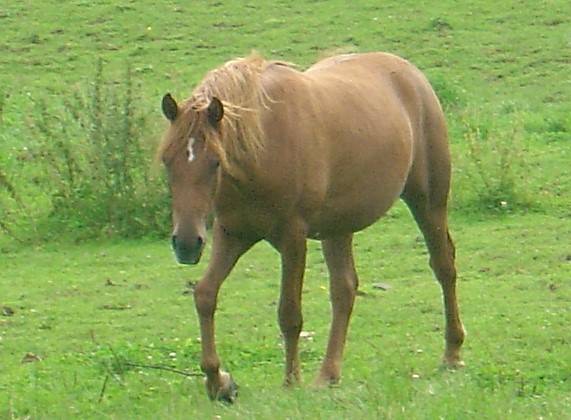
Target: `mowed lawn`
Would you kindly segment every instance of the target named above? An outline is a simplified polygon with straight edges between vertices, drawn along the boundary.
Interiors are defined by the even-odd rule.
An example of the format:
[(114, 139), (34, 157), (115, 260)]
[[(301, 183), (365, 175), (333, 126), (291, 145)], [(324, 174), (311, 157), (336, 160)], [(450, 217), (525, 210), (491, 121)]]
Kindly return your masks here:
[[(215, 1), (177, 2), (70, 1), (12, 2), (0, 5), (0, 170), (29, 172), (35, 163), (18, 159), (21, 149), (35, 147), (28, 127), (33, 124), (33, 103), (40, 99), (58, 109), (71, 94), (92, 82), (95, 62), (102, 57), (105, 75), (120, 76), (130, 63), (142, 107), (156, 122), (148, 137), (159, 136), (164, 123), (158, 104), (167, 90), (183, 99), (207, 70), (254, 49), (269, 57), (292, 61), (303, 67), (333, 52), (385, 50), (407, 57), (428, 74), (444, 103), (450, 124), (455, 178), (452, 197), (451, 230), (457, 244), (461, 314), (468, 333), (464, 348), (465, 368), (456, 372), (439, 369), (444, 343), (440, 290), (429, 269), (424, 244), (406, 208), (399, 203), (384, 220), (356, 236), (356, 257), (361, 283), (349, 336), (341, 385), (318, 391), (310, 385), (324, 352), (329, 326), (328, 281), (318, 242), (310, 242), (303, 299), (305, 324), (301, 350), (304, 383), (298, 388), (282, 389), (283, 351), (276, 316), (280, 274), (279, 257), (269, 246), (261, 243), (242, 259), (222, 289), (217, 316), (218, 351), (240, 386), (239, 399), (233, 407), (208, 401), (199, 370), (200, 341), (192, 296), (192, 285), (201, 278), (209, 255), (196, 267), (177, 266), (170, 250), (166, 225), (164, 239), (126, 240), (118, 237), (76, 243), (64, 233), (57, 241), (20, 244), (0, 232), (0, 418), (10, 418), (491, 418), (571, 418), (571, 179), (569, 168), (571, 141), (571, 81), (569, 77), (571, 10), (567, 1), (525, 2), (484, 0), (464, 5), (448, 0), (435, 3), (355, 1), (267, 2)], [(519, 138), (517, 155), (506, 152), (508, 167), (517, 168), (518, 193), (533, 202), (529, 208), (519, 208), (508, 199), (494, 211), (484, 211), (472, 203), (486, 186), (481, 174), (497, 174), (493, 148), (471, 155), (464, 120), (484, 120), (479, 128), (500, 131), (503, 143)], [(22, 186), (35, 210), (42, 205), (31, 186)]]

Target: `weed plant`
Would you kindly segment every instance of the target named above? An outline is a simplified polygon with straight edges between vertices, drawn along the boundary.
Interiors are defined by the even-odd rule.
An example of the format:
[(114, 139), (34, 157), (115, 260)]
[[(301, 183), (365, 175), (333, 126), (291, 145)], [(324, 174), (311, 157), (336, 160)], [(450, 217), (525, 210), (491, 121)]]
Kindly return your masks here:
[[(27, 121), (31, 143), (18, 158), (24, 166), (17, 169), (27, 176), (27, 181), (37, 186), (40, 194), (45, 195), (45, 204), (49, 209), (37, 223), (36, 235), (44, 236), (51, 232), (68, 232), (80, 237), (117, 235), (125, 237), (136, 237), (161, 232), (167, 226), (168, 206), (165, 188), (159, 177), (152, 175), (153, 143), (149, 137), (152, 131), (148, 117), (137, 105), (141, 102), (135, 93), (131, 70), (128, 66), (120, 82), (105, 80), (102, 62), (96, 64), (95, 76), (88, 89), (67, 95), (54, 107), (42, 97), (34, 100), (34, 109)], [(18, 191), (9, 180), (23, 175), (15, 173), (1, 176), (4, 222), (3, 231), (15, 237), (19, 220), (39, 203), (21, 200)]]
[(503, 126), (477, 116), (469, 116), (465, 115), (461, 117), (462, 131), (462, 140), (466, 148), (465, 155), (460, 157), (458, 162), (460, 178), (459, 200), (458, 206), (466, 210), (481, 212), (502, 212), (525, 211), (538, 208), (538, 204), (533, 202), (531, 188), (528, 181), (528, 172), (529, 168), (524, 139), (523, 125), (516, 116), (510, 124)]

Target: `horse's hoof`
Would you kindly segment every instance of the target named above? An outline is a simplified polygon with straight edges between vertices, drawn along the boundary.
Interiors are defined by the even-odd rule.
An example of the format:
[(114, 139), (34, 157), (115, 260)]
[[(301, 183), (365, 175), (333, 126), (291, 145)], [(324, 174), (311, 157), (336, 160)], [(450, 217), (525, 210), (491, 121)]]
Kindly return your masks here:
[(321, 374), (317, 376), (313, 382), (312, 387), (315, 389), (321, 389), (329, 387), (329, 388), (338, 386), (340, 382), (340, 380), (339, 376), (335, 375), (321, 375)]
[(220, 389), (217, 399), (222, 402), (229, 404), (233, 404), (238, 396), (238, 386), (229, 374), (228, 383), (224, 387)]
[(228, 404), (233, 404), (238, 396), (238, 386), (229, 373), (225, 372), (220, 372), (220, 388), (216, 390), (209, 388), (208, 383), (206, 384), (209, 396), (212, 400), (216, 400)]
[(460, 369), (465, 367), (465, 363), (460, 359), (444, 359), (442, 363), (442, 369), (449, 370), (455, 370)]

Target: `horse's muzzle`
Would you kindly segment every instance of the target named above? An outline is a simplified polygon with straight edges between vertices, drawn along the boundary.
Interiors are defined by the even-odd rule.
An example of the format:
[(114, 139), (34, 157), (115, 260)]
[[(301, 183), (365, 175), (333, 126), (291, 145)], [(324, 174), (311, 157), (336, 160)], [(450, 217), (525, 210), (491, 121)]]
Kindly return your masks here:
[(189, 243), (180, 239), (175, 235), (173, 235), (171, 240), (172, 242), (172, 247), (176, 257), (178, 263), (183, 264), (193, 265), (198, 263), (201, 257), (204, 246), (204, 242), (203, 238), (199, 236), (193, 241)]

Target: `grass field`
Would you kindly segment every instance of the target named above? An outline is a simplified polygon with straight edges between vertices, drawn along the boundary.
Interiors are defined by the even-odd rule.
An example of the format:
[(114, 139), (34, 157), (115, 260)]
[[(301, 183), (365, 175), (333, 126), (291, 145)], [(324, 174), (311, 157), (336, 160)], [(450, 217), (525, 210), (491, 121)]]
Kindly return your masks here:
[[(337, 388), (318, 392), (305, 387), (288, 391), (282, 390), (282, 349), (275, 319), (279, 271), (278, 256), (268, 246), (258, 246), (241, 261), (223, 289), (218, 315), (218, 332), (221, 356), (241, 386), (238, 403), (232, 408), (208, 402), (200, 379), (156, 370), (125, 367), (125, 361), (137, 364), (158, 364), (196, 372), (198, 368), (198, 329), (187, 282), (197, 280), (203, 268), (176, 267), (166, 243), (146, 242), (96, 243), (75, 247), (54, 247), (26, 250), (3, 257), (2, 302), (14, 309), (15, 315), (2, 319), (0, 340), (3, 363), (0, 386), (0, 416), (41, 418), (90, 417), (133, 418), (199, 417), (248, 418), (369, 418), (373, 417), (404, 418), (566, 418), (570, 408), (569, 344), (570, 254), (561, 244), (571, 233), (567, 221), (545, 216), (540, 227), (536, 215), (478, 222), (454, 219), (461, 276), (460, 298), (468, 334), (464, 354), (468, 367), (455, 373), (439, 371), (439, 359), (443, 346), (439, 286), (432, 280), (422, 243), (410, 217), (403, 210), (357, 237), (356, 246), (362, 284), (349, 337), (343, 383)], [(327, 280), (317, 243), (311, 243), (304, 296), (305, 330), (315, 334), (301, 343), (305, 382), (311, 381), (325, 346), (328, 325)], [(28, 352), (43, 358), (39, 362), (21, 363)], [(387, 292), (372, 287), (378, 281), (392, 285)]]
[[(329, 321), (327, 278), (318, 243), (311, 242), (304, 292), (305, 337), (301, 346), (305, 385), (292, 390), (282, 390), (283, 354), (276, 319), (280, 258), (269, 246), (259, 245), (241, 260), (222, 291), (217, 318), (219, 353), (241, 387), (238, 403), (231, 407), (207, 401), (198, 369), (198, 328), (190, 291), (205, 267), (177, 267), (165, 239), (128, 240), (116, 237), (76, 243), (72, 233), (51, 232), (57, 240), (18, 243), (0, 231), (0, 418), (512, 418), (571, 418), (571, 176), (569, 170), (571, 146), (571, 9), (567, 1), (475, 2), (462, 6), (448, 0), (428, 5), (410, 1), (382, 3), (363, 1), (254, 2), (222, 1), (171, 2), (57, 1), (0, 3), (0, 187), (3, 172), (20, 175), (14, 179), (33, 218), (46, 212), (41, 189), (28, 181), (40, 166), (23, 152), (38, 146), (32, 132), (38, 102), (45, 103), (50, 112), (61, 107), (66, 97), (92, 83), (98, 59), (102, 59), (106, 76), (120, 78), (130, 62), (141, 108), (152, 123), (144, 137), (151, 143), (165, 127), (158, 104), (166, 90), (185, 98), (206, 70), (255, 49), (263, 54), (307, 66), (320, 57), (338, 51), (388, 50), (410, 59), (430, 76), (447, 110), (455, 165), (451, 223), (458, 251), (461, 308), (468, 335), (464, 348), (465, 370), (450, 372), (438, 369), (444, 340), (440, 291), (429, 269), (424, 245), (406, 209), (399, 203), (383, 221), (356, 236), (356, 257), (362, 285), (348, 339), (342, 384), (323, 391), (308, 387), (324, 351)], [(140, 365), (169, 366), (192, 374), (188, 376)], [(391, 286), (386, 292), (372, 286), (380, 281)], [(511, 175), (505, 183), (500, 179), (506, 171)], [(486, 142), (477, 136), (489, 132)], [(480, 205), (489, 197), (491, 206)]]

